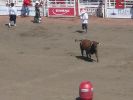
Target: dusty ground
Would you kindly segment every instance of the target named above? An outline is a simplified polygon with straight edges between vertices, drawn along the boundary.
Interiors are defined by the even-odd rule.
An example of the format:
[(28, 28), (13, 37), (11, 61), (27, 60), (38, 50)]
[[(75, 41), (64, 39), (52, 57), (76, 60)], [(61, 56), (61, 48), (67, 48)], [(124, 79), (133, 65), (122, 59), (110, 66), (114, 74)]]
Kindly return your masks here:
[[(0, 16), (0, 100), (75, 100), (75, 98), (79, 96), (78, 91), (79, 85), (81, 81), (85, 80), (89, 80), (92, 82), (94, 89), (94, 100), (133, 100), (133, 20), (129, 19), (104, 19), (100, 18), (90, 17), (89, 22), (89, 30), (87, 34), (79, 33), (81, 29), (80, 22), (79, 18), (44, 18), (42, 23), (38, 24), (32, 23), (32, 17), (24, 18), (18, 17), (17, 22), (17, 27), (9, 28), (4, 24), (8, 23), (8, 16)], [(96, 40), (100, 42), (99, 49), (99, 56), (100, 62), (90, 62), (80, 58), (79, 42), (75, 43), (74, 39), (82, 39), (85, 38), (92, 40)], [(91, 58), (95, 59), (95, 55)]]

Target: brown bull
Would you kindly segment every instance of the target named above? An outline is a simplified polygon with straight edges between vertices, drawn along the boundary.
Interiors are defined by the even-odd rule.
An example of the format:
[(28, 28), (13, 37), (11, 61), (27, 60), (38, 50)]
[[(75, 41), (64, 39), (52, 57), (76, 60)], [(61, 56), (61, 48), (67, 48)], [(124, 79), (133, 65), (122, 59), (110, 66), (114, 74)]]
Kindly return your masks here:
[[(98, 56), (98, 47), (97, 47), (99, 43), (95, 41), (91, 41), (87, 39), (82, 39), (84, 40), (74, 40), (76, 41), (80, 41), (80, 47), (82, 57), (84, 54), (84, 50), (86, 53), (87, 58), (89, 58), (91, 59), (91, 55), (94, 54), (95, 54), (97, 61), (98, 62), (99, 61)], [(89, 56), (90, 57), (88, 57), (88, 56)]]

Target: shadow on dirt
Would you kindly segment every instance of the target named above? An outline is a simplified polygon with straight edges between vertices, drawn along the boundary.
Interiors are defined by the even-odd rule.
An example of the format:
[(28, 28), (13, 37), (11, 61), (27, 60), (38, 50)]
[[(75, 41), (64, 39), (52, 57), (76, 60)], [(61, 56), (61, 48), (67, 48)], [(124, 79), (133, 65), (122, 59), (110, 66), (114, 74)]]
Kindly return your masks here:
[(33, 23), (36, 21), (32, 20), (30, 21)]
[(81, 30), (78, 30), (74, 32), (80, 33), (84, 33), (85, 32)]
[(80, 56), (76, 56), (77, 59), (79, 59), (90, 62), (93, 62), (94, 60), (86, 57)]
[(9, 25), (10, 24), (5, 24), (6, 27), (10, 28)]
[(5, 24), (5, 26), (9, 28), (14, 27), (16, 27), (14, 25), (10, 25), (9, 27), (9, 24)]
[(80, 97), (76, 97), (75, 100), (80, 100)]
[(5, 26), (9, 26), (9, 24), (5, 24)]
[[(32, 23), (37, 23), (37, 22), (34, 21), (34, 20), (31, 20)], [(38, 22), (38, 23), (40, 23)]]

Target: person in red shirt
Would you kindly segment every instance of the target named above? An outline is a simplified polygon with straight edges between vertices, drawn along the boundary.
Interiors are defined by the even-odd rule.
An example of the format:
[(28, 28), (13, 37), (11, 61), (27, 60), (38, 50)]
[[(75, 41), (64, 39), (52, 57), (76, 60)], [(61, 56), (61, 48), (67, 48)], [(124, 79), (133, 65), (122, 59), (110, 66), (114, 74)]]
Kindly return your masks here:
[(29, 16), (29, 7), (31, 4), (31, 0), (25, 0), (23, 1), (23, 5), (22, 12), (23, 10), (22, 16), (25, 16), (23, 17), (28, 16)]

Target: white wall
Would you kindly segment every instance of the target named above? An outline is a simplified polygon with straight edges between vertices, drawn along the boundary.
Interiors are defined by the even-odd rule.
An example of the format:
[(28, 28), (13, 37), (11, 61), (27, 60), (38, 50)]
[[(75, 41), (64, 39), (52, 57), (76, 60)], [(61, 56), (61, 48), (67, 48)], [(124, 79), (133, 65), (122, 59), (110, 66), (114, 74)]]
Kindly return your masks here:
[(0, 5), (5, 5), (6, 4), (6, 0), (0, 0)]

